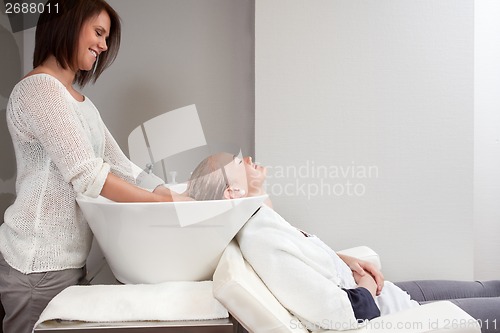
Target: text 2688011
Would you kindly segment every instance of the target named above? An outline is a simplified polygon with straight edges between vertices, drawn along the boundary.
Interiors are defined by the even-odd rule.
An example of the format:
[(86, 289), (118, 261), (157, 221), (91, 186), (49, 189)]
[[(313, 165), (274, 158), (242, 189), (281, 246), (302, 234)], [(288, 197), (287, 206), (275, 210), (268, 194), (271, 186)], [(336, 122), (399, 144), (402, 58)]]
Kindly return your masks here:
[(12, 1), (14, 2), (5, 2), (5, 14), (40, 14), (46, 11), (50, 13), (54, 12), (55, 13), (59, 13), (59, 4), (57, 3), (53, 4), (49, 3), (46, 4), (42, 2), (18, 2)]

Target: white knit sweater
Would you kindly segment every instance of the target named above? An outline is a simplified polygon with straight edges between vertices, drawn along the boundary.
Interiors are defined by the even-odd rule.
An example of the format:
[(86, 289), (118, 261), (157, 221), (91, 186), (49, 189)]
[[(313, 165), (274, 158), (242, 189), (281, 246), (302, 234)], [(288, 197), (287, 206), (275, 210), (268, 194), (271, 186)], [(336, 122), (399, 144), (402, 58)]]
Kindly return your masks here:
[[(59, 80), (47, 74), (37, 74), (25, 78), (14, 87), (7, 106), (7, 124), (12, 138), (17, 160), (16, 201), (5, 211), (4, 222), (0, 227), (0, 250), (5, 260), (14, 268), (24, 273), (49, 271), (83, 267), (91, 246), (92, 234), (75, 200), (78, 193), (93, 197), (98, 196), (110, 171), (131, 183), (137, 183), (133, 176), (133, 167), (105, 126), (97, 110), (87, 96), (83, 102), (76, 101)], [(157, 178), (149, 184), (159, 185), (163, 182)]]

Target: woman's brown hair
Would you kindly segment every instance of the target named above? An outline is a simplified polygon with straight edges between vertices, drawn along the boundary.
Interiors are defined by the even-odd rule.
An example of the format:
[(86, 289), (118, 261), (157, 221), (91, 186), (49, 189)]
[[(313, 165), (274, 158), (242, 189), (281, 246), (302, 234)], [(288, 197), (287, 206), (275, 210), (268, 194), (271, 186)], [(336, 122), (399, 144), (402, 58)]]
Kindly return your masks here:
[[(121, 29), (120, 18), (116, 12), (108, 3), (103, 0), (48, 0), (46, 8), (51, 8), (51, 11), (44, 11), (40, 16), (37, 25), (35, 39), (35, 47), (33, 59), (33, 67), (35, 68), (42, 64), (52, 54), (64, 69), (69, 68), (77, 70), (75, 81), (83, 88), (91, 79), (94, 83), (97, 79), (106, 68), (110, 66), (115, 59), (119, 50), (121, 35)], [(77, 51), (80, 32), (84, 24), (87, 20), (100, 14), (104, 9), (110, 17), (111, 25), (108, 39), (107, 40), (108, 51), (100, 53), (99, 58), (95, 63), (93, 71), (84, 71), (74, 68)]]

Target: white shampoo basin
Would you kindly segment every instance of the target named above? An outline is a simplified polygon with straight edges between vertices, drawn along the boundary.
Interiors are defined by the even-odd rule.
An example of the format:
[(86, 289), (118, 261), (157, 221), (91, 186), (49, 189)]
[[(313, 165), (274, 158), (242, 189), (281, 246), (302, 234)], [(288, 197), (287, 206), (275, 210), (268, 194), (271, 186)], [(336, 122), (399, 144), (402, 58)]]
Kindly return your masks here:
[(117, 203), (101, 197), (95, 198), (79, 197), (77, 201), (99, 244), (114, 275), (120, 282), (129, 284), (148, 283), (158, 283), (168, 281), (192, 281), (211, 280), (215, 269), (224, 249), (235, 235), (268, 196), (260, 196), (230, 200), (197, 201), (166, 203)]

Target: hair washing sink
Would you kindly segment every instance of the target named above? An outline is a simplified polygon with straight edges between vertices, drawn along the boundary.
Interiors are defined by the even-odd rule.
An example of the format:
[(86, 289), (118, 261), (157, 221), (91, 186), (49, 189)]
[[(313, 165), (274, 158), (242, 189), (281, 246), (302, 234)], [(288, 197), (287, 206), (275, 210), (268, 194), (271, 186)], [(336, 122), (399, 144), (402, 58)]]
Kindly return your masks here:
[(117, 203), (101, 197), (95, 198), (79, 197), (77, 201), (99, 244), (116, 279), (123, 283), (135, 284), (142, 283), (158, 283), (168, 281), (192, 281), (211, 280), (217, 264), (226, 246), (268, 196), (261, 196), (230, 200), (194, 201), (163, 203)]

